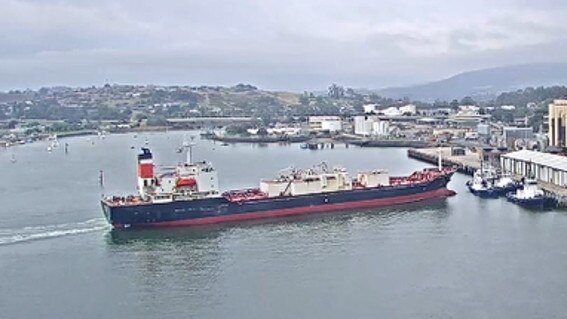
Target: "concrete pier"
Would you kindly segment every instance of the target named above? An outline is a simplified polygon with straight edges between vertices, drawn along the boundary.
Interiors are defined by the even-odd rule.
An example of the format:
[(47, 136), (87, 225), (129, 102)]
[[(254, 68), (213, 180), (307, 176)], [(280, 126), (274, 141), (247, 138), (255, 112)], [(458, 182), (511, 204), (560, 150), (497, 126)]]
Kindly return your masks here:
[(545, 192), (548, 197), (555, 199), (559, 206), (563, 207), (567, 207), (567, 157), (559, 155), (525, 150), (521, 150), (501, 155), (500, 160), (501, 168), (506, 171), (511, 173), (516, 180), (520, 180), (524, 176), (530, 176), (536, 179), (539, 187)]
[(557, 203), (558, 206), (563, 208), (567, 207), (567, 189), (554, 184), (538, 181), (538, 186), (545, 192), (546, 196), (553, 198)]
[(476, 170), (480, 168), (480, 154), (467, 150), (464, 155), (452, 155), (452, 147), (441, 147), (439, 148), (432, 148), (410, 149), (408, 151), (408, 157), (437, 165), (438, 163), (439, 154), (441, 154), (442, 160), (444, 166), (455, 166), (459, 172), (469, 175), (473, 175)]

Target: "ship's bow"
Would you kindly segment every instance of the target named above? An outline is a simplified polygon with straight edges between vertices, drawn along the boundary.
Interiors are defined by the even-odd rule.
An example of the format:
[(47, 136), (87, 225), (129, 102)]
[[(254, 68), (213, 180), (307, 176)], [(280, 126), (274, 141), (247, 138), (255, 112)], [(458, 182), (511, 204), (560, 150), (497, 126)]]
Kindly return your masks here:
[(101, 200), (101, 204), (103, 213), (106, 219), (111, 225), (113, 224), (112, 215), (112, 209), (113, 209), (105, 200)]

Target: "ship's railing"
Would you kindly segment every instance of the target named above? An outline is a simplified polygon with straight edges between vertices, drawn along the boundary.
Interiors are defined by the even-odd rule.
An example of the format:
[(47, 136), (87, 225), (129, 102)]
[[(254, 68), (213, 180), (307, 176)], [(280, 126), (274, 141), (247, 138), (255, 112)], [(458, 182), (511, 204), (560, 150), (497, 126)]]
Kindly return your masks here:
[(111, 206), (121, 206), (132, 205), (141, 204), (146, 202), (141, 197), (132, 195), (128, 195), (130, 196), (115, 196), (105, 197), (103, 200), (105, 203)]
[(227, 200), (235, 202), (242, 201), (250, 200), (263, 199), (268, 197), (268, 195), (257, 188), (251, 188), (253, 189), (236, 190), (228, 191), (223, 193), (222, 196), (226, 198)]

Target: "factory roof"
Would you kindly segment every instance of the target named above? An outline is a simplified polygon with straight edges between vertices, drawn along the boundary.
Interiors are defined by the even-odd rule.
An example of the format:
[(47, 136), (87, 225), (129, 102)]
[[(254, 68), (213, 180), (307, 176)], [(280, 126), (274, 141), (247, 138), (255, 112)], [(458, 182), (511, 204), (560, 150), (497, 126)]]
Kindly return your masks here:
[(567, 157), (559, 155), (527, 150), (521, 150), (502, 155), (501, 157), (508, 158), (521, 161), (534, 163), (538, 165), (545, 166), (560, 170), (567, 171)]

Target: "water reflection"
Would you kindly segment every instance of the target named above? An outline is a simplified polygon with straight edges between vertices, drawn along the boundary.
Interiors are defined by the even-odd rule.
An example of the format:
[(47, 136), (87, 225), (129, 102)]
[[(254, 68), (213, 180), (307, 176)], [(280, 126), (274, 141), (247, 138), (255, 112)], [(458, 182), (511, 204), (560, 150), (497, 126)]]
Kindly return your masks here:
[(114, 228), (107, 233), (107, 243), (111, 245), (136, 245), (142, 243), (149, 246), (159, 244), (165, 242), (173, 243), (194, 242), (212, 240), (217, 239), (225, 229), (225, 227), (210, 227), (186, 228), (181, 227), (177, 228), (143, 229), (118, 230)]
[(117, 230), (112, 230), (107, 233), (108, 253), (109, 259), (115, 261), (115, 270), (120, 273), (129, 273), (130, 281), (136, 293), (136, 306), (149, 312), (156, 311), (147, 307), (155, 303), (156, 295), (160, 299), (169, 301), (169, 307), (177, 307), (193, 309), (212, 307), (222, 300), (223, 296), (218, 294), (213, 288), (219, 285), (218, 280), (224, 268), (230, 264), (230, 255), (222, 241), (222, 236), (227, 230), (223, 228), (208, 228), (204, 229), (184, 228), (173, 228), (169, 229), (149, 229), (121, 231)]

